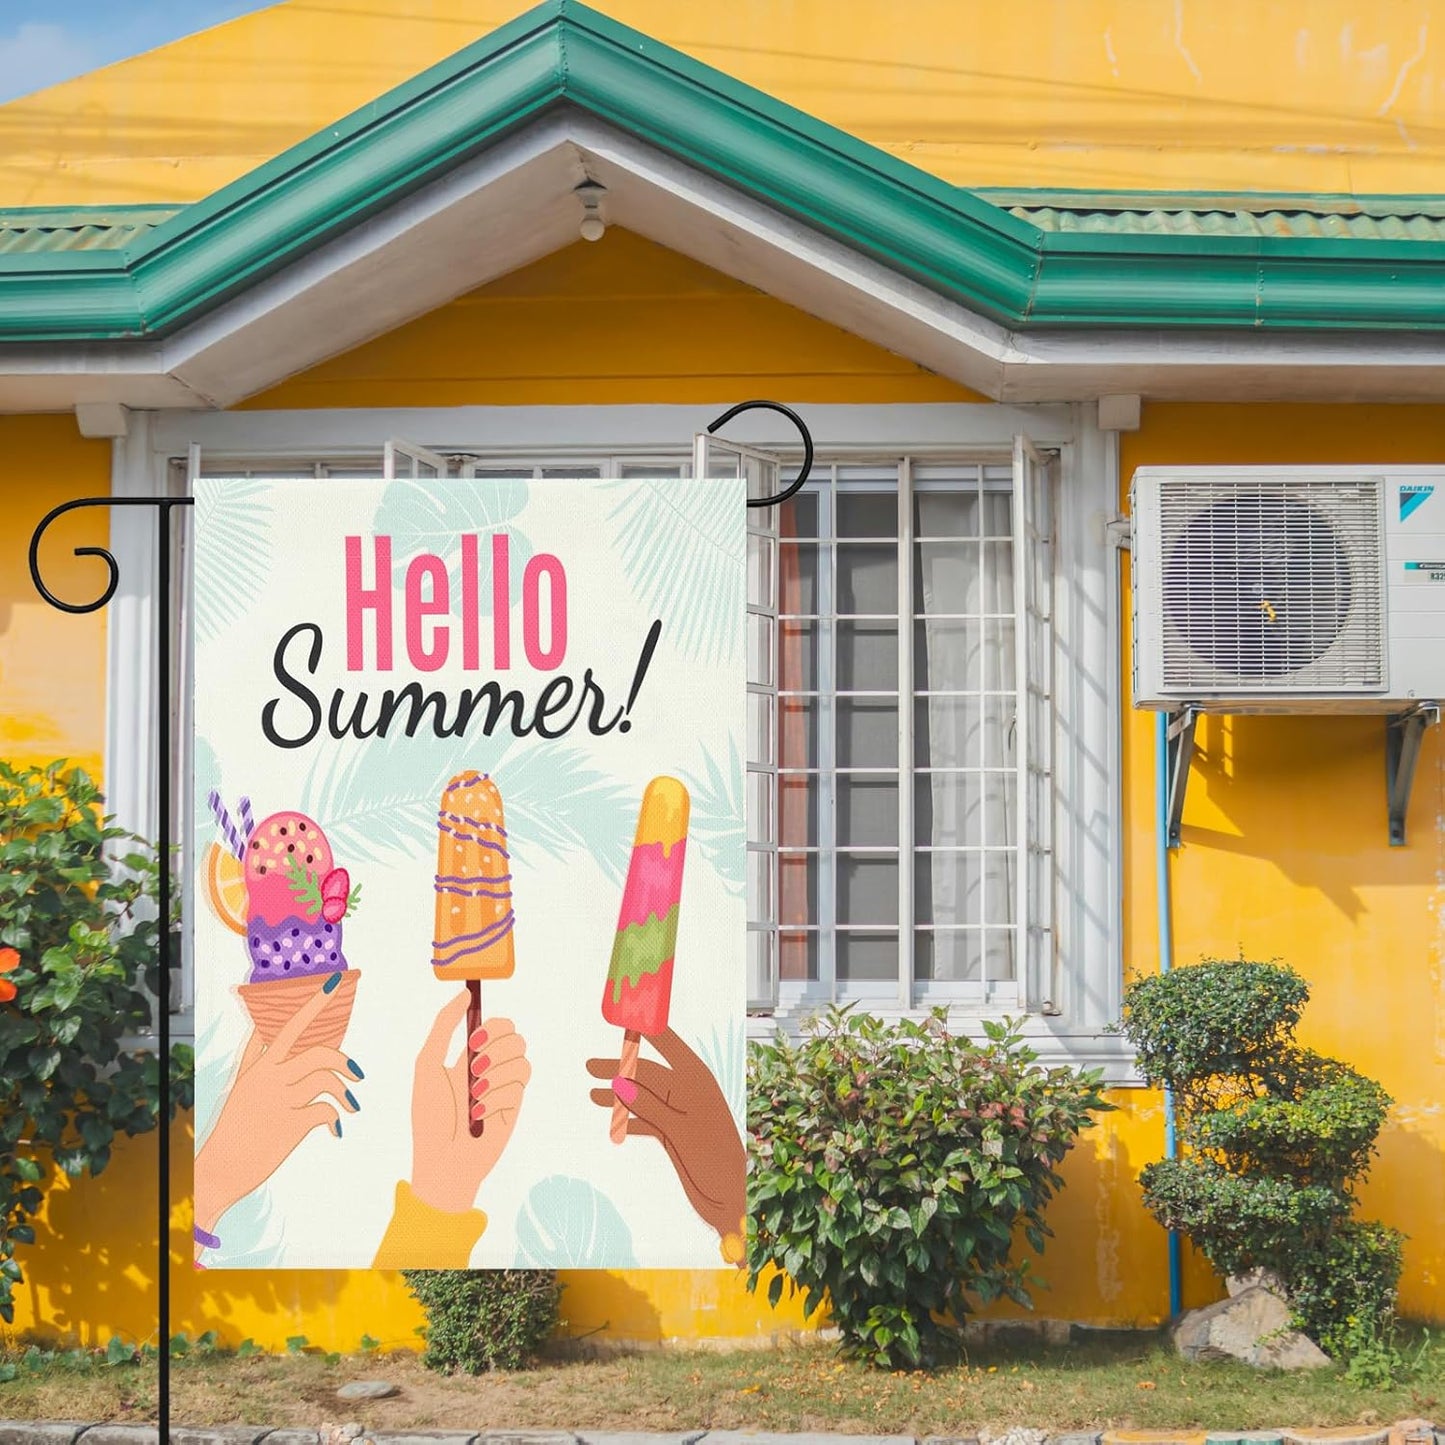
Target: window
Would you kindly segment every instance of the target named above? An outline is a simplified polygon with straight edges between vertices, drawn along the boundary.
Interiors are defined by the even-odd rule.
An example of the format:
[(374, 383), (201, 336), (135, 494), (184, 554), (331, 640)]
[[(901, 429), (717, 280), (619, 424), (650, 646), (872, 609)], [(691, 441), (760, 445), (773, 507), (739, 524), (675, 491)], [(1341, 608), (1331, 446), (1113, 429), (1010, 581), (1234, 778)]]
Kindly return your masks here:
[[(821, 455), (805, 488), (782, 507), (749, 510), (747, 816), (751, 1010), (760, 1013), (856, 999), (896, 1011), (944, 1002), (963, 1010), (1018, 1011), (1052, 998), (1055, 935), (1052, 467), (1020, 441), (1013, 455)], [(430, 475), (438, 464), (464, 477), (682, 476), (695, 464), (681, 453), (435, 453), (398, 443), (386, 451), (317, 456), (205, 456), (201, 475), (318, 477)], [(743, 448), (716, 446), (698, 459), (714, 476), (746, 472), (752, 496), (778, 489), (776, 461)], [(195, 816), (196, 804), (181, 793), (177, 819)], [(172, 485), (184, 486), (188, 464), (175, 461)], [(178, 717), (177, 741), (187, 739), (189, 716)]]
[(758, 913), (772, 925), (777, 1001), (868, 999), (915, 1007), (934, 1002), (1016, 1007), (1028, 1000), (1025, 938), (1040, 963), (1048, 946), (1049, 683), (1037, 669), (1028, 693), (1035, 743), (1019, 725), (1021, 634), (1030, 632), (1034, 663), (1048, 660), (1047, 603), (1023, 626), (1021, 595), (1043, 596), (1050, 571), (1045, 535), (1036, 528), (1024, 547), (1034, 576), (1023, 576), (1013, 464), (905, 458), (894, 462), (821, 464), (803, 492), (779, 509), (776, 540), (777, 612), (773, 645), (753, 657), (760, 681), (776, 681), (777, 717), (761, 760), (776, 768), (776, 886), (757, 888)]

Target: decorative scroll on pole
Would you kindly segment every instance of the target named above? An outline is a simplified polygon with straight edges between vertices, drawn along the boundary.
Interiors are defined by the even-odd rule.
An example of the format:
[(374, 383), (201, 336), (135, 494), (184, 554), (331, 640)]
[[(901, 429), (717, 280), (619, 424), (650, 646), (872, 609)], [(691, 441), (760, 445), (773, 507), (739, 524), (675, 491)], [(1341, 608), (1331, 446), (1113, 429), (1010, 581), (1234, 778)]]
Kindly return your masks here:
[(155, 599), (156, 676), (155, 681), (158, 740), (157, 788), (159, 876), (159, 988), (156, 1003), (157, 1063), (158, 1082), (157, 1253), (157, 1364), (158, 1438), (163, 1442), (170, 1438), (170, 1324), (169, 1191), (171, 1106), (169, 992), (172, 968), (171, 873), (171, 608), (172, 511), (192, 504), (192, 497), (87, 497), (66, 502), (47, 513), (31, 535), (28, 569), (37, 592), (49, 605), (69, 614), (87, 614), (104, 608), (114, 596), (120, 580), (119, 564), (108, 548), (91, 546), (74, 548), (75, 556), (102, 558), (109, 573), (101, 595), (88, 602), (70, 602), (54, 594), (42, 577), (39, 555), (42, 538), (52, 522), (68, 512), (91, 507), (148, 507), (155, 510), (158, 524)]

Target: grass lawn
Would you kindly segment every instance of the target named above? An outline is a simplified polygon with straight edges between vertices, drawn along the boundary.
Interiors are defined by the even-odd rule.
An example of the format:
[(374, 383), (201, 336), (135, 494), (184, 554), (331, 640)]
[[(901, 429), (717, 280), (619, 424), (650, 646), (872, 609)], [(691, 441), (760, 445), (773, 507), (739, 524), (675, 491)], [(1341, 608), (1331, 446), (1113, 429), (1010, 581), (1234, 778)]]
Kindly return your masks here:
[[(602, 1361), (548, 1364), (525, 1373), (445, 1377), (423, 1370), (414, 1354), (356, 1355), (334, 1360), (316, 1354), (191, 1357), (173, 1362), (173, 1421), (199, 1425), (230, 1423), (307, 1427), (353, 1420), (376, 1430), (501, 1427), (819, 1429), (881, 1433), (958, 1433), (1023, 1425), (1056, 1431), (1137, 1428), (1383, 1425), (1407, 1417), (1445, 1418), (1445, 1344), (1410, 1335), (1410, 1354), (1421, 1353), (1410, 1381), (1385, 1391), (1357, 1388), (1335, 1370), (1299, 1375), (1267, 1374), (1243, 1366), (1185, 1365), (1155, 1335), (1060, 1346), (1029, 1344), (972, 1351), (968, 1365), (931, 1374), (888, 1374), (840, 1361), (830, 1345), (814, 1344), (732, 1352), (652, 1350)], [(0, 1385), (0, 1418), (139, 1421), (154, 1410), (154, 1365), (60, 1360), (21, 1368), (14, 1379)], [(337, 1387), (356, 1379), (385, 1379), (400, 1385), (400, 1395), (384, 1401), (340, 1403)]]

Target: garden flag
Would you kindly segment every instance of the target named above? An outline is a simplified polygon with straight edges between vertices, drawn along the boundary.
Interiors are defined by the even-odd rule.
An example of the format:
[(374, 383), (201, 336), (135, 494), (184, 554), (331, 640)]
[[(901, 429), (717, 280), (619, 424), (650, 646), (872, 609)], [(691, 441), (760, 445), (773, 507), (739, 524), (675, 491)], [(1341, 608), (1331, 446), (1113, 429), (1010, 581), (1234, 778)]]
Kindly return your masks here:
[(196, 1261), (202, 1268), (735, 1267), (742, 1261), (745, 962), (745, 485), (741, 480), (199, 480), (195, 488), (194, 940), (197, 1054)]

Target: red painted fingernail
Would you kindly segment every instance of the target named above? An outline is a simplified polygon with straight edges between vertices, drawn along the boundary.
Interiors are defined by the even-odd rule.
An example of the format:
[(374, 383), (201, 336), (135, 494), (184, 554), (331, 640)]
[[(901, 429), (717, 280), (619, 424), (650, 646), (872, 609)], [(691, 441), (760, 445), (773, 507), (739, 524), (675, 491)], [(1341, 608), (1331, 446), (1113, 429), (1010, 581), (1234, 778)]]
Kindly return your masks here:
[(488, 1037), (487, 1031), (483, 1028), (478, 1028), (470, 1037), (469, 1044), (474, 1049), (479, 1048), (487, 1041)]
[(472, 1108), (470, 1116), (474, 1119), (479, 1119), (483, 1117), (486, 1111), (486, 1107), (484, 1103), (475, 1103)]
[(480, 1075), (489, 1067), (490, 1061), (489, 1056), (483, 1055), (473, 1061), (472, 1068), (473, 1074)]
[(473, 1082), (471, 1090), (473, 1097), (477, 1097), (489, 1088), (489, 1081), (485, 1078), (480, 1078)]
[(634, 1081), (621, 1076), (613, 1077), (611, 1086), (614, 1093), (625, 1105), (632, 1105), (635, 1101), (637, 1093), (637, 1087)]

